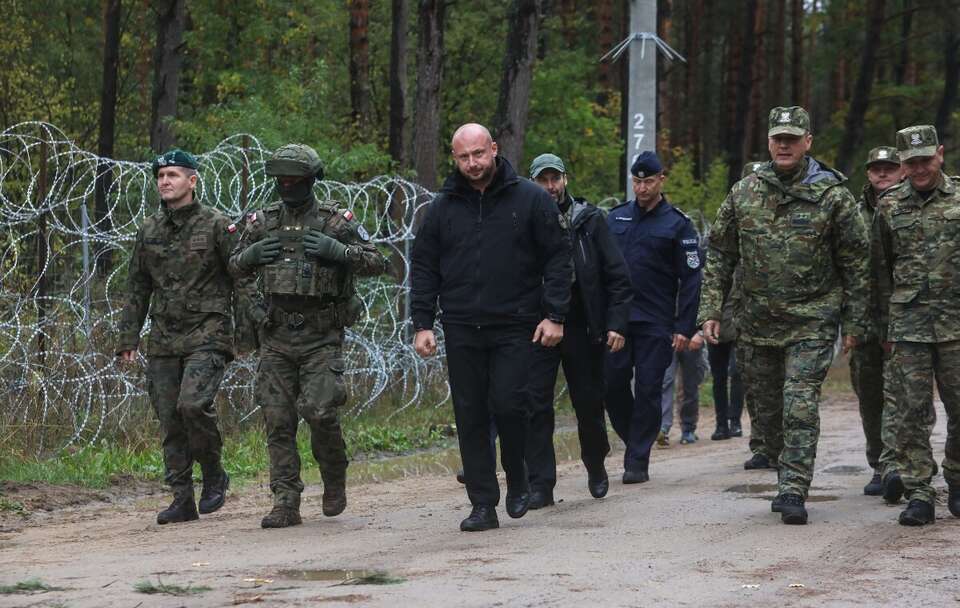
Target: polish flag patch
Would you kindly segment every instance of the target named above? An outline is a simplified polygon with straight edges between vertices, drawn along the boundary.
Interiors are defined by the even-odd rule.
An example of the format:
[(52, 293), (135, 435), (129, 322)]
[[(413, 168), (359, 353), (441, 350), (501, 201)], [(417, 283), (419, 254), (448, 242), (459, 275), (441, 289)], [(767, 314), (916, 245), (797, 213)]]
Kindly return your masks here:
[(236, 232), (238, 228), (237, 228), (236, 224), (232, 223), (226, 228), (226, 229), (228, 233), (232, 234)]
[(349, 210), (344, 210), (342, 213), (343, 217), (348, 221), (350, 221), (354, 218), (354, 214)]

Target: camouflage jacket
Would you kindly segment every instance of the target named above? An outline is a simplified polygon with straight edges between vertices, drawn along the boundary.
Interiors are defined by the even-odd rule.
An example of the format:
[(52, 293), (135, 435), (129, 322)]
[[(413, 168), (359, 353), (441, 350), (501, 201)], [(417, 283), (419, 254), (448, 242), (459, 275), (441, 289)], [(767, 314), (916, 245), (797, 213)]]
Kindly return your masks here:
[[(237, 277), (259, 275), (264, 299), (257, 304), (251, 316), (262, 320), (272, 306), (305, 312), (316, 309), (318, 302), (326, 300), (343, 303), (355, 297), (354, 276), (373, 276), (386, 271), (386, 259), (371, 242), (366, 231), (349, 210), (338, 206), (335, 202), (314, 200), (294, 210), (280, 201), (247, 216), (244, 232), (230, 259), (229, 265), (230, 273)], [(347, 245), (346, 264), (304, 258), (302, 237), (310, 228), (316, 228)], [(284, 246), (280, 261), (262, 267), (246, 267), (240, 260), (240, 254), (250, 245), (264, 238), (270, 233), (280, 239)], [(295, 274), (299, 277), (285, 295), (271, 292), (271, 284), (274, 279), (283, 281), (288, 274)], [(288, 268), (297, 268), (295, 272), (287, 273)], [(339, 324), (349, 325), (352, 321)]]
[(721, 319), (723, 302), (730, 290), (735, 267), (742, 265), (743, 279), (738, 322), (739, 340), (756, 345), (782, 346), (808, 339), (834, 340), (841, 322), (849, 335), (862, 336), (865, 332), (868, 278), (868, 266), (865, 254), (869, 246), (868, 232), (853, 197), (843, 185), (846, 177), (808, 157), (799, 177), (789, 185), (782, 184), (769, 162), (735, 184), (720, 208), (712, 232), (698, 322)]
[(866, 340), (874, 341), (878, 340), (881, 334), (880, 321), (880, 301), (878, 277), (879, 259), (881, 250), (879, 240), (874, 237), (874, 228), (877, 217), (877, 207), (879, 203), (879, 196), (868, 182), (863, 188), (858, 204), (864, 222), (870, 232), (871, 240), (868, 262), (869, 266), (869, 290), (867, 330), (864, 336)]
[(885, 340), (933, 343), (960, 339), (960, 248), (960, 177), (941, 176), (941, 183), (925, 201), (907, 180), (884, 193), (881, 199), (875, 228), (881, 249), (879, 273), (880, 320), (886, 330)]
[[(149, 310), (152, 323), (145, 353), (155, 356), (179, 356), (202, 351), (222, 351), (230, 357), (234, 354), (234, 335), (233, 312), (235, 297), (234, 282), (227, 270), (229, 256), (237, 241), (238, 229), (227, 216), (197, 201), (177, 210), (170, 210), (164, 205), (153, 215), (146, 219), (137, 234), (129, 264), (128, 294), (120, 318), (117, 352), (139, 348), (141, 329)], [(239, 282), (241, 295), (250, 286)]]

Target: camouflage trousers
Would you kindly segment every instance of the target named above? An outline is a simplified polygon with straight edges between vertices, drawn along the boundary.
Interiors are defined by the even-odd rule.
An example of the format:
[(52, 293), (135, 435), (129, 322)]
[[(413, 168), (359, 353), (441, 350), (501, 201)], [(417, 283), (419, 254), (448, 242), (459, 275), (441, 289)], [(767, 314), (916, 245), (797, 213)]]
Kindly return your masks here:
[(175, 490), (192, 486), (193, 462), (199, 462), (205, 471), (220, 467), (222, 443), (214, 401), (224, 374), (226, 358), (222, 352), (208, 351), (195, 353), (182, 357), (148, 357), (147, 374), (147, 388), (155, 412), (158, 417), (163, 435), (162, 441), (166, 483)]
[(899, 471), (907, 499), (917, 499), (931, 503), (935, 503), (936, 491), (931, 485), (931, 480), (938, 470), (932, 452), (930, 438), (936, 419), (933, 403), (933, 386), (934, 380), (947, 415), (947, 434), (944, 459), (942, 463), (944, 478), (952, 487), (960, 487), (960, 340), (934, 344), (907, 342), (894, 342), (888, 365), (889, 400), (883, 412), (883, 430), (885, 442), (889, 442), (889, 456), (885, 451), (882, 464), (885, 472)]
[(884, 406), (884, 351), (878, 340), (869, 340), (853, 348), (850, 358), (850, 371), (851, 383), (859, 403), (859, 410), (866, 442), (866, 458), (871, 468), (878, 472), (883, 445), (881, 434), (881, 425)]
[[(744, 400), (750, 422), (749, 448), (751, 453), (764, 455), (773, 463), (777, 462), (783, 446), (782, 421), (782, 405), (778, 402), (769, 399), (763, 402), (764, 405), (773, 406), (773, 411), (758, 411), (758, 399), (752, 393), (751, 386), (743, 380)], [(744, 373), (742, 362), (747, 355), (746, 350), (755, 348), (741, 341), (737, 341), (735, 354), (742, 378)]]
[(742, 344), (742, 372), (748, 397), (754, 402), (758, 419), (764, 431), (765, 448), (768, 456), (776, 455), (779, 446), (779, 490), (781, 494), (791, 493), (806, 497), (812, 479), (819, 435), (819, 404), (822, 385), (833, 358), (833, 340), (807, 340), (781, 347)]
[(343, 330), (338, 328), (319, 328), (306, 323), (297, 329), (281, 325), (262, 330), (260, 358), (254, 398), (264, 414), (270, 462), (270, 486), (276, 505), (297, 507), (304, 485), (300, 476), (301, 464), (296, 441), (299, 418), (304, 419), (311, 431), (311, 450), (325, 481), (344, 480), (348, 463), (339, 418), (339, 410), (347, 401), (347, 392), (343, 378), (344, 364), (342, 357)]

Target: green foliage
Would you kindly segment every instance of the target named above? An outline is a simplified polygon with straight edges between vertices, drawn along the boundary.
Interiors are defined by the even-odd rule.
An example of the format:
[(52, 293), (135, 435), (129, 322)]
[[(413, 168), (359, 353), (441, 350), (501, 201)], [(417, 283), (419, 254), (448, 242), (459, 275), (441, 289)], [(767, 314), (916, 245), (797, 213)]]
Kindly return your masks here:
[(12, 585), (0, 585), (0, 594), (8, 595), (13, 594), (27, 594), (39, 592), (45, 592), (62, 590), (63, 588), (51, 586), (46, 584), (39, 579), (34, 578), (18, 582)]
[[(6, 455), (0, 459), (0, 479), (16, 482), (43, 482), (53, 484), (70, 484), (94, 488), (105, 488), (122, 475), (147, 480), (162, 480), (164, 470), (158, 434), (132, 442), (101, 442), (81, 450), (67, 450), (50, 458), (38, 458), (28, 451), (5, 449)], [(411, 408), (393, 416), (392, 412), (372, 411), (344, 421), (343, 427), (348, 456), (352, 459), (369, 455), (402, 454), (443, 444), (448, 440), (444, 430), (450, 426), (452, 415), (450, 408)], [(268, 469), (269, 463), (266, 447), (266, 435), (258, 423), (239, 431), (225, 433), (223, 451), (224, 466), (238, 483), (256, 477)], [(304, 469), (316, 468), (311, 452), (309, 427), (301, 425), (296, 439)], [(0, 498), (0, 511), (21, 512), (22, 504)], [(196, 473), (199, 479), (199, 464)]]
[(139, 593), (148, 594), (158, 594), (178, 596), (183, 596), (200, 594), (211, 590), (211, 587), (205, 586), (195, 586), (191, 584), (184, 586), (175, 584), (165, 583), (159, 580), (155, 583), (145, 580), (137, 582), (134, 586), (134, 590)]
[(9, 499), (3, 496), (0, 496), (0, 512), (17, 514), (18, 515), (26, 515), (26, 510), (24, 506), (21, 502)]
[(672, 204), (678, 207), (693, 218), (702, 234), (713, 220), (727, 192), (727, 164), (720, 158), (715, 159), (708, 167), (702, 179), (696, 179), (694, 172), (694, 165), (692, 156), (684, 151), (677, 150), (668, 172), (668, 177), (664, 186), (664, 192)]

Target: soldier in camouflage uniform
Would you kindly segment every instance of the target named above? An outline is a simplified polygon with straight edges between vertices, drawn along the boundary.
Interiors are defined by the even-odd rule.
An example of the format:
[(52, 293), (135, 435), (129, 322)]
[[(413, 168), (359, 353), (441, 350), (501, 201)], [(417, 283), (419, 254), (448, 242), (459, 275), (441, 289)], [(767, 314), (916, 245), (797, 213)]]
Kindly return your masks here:
[(897, 132), (897, 146), (906, 179), (901, 185), (886, 192), (881, 198), (876, 226), (881, 246), (879, 277), (881, 320), (886, 322), (886, 340), (891, 346), (887, 372), (888, 398), (883, 411), (883, 432), (887, 442), (883, 456), (885, 498), (894, 503), (904, 493), (910, 502), (899, 518), (900, 524), (917, 526), (934, 522), (936, 491), (930, 483), (937, 470), (929, 440), (935, 421), (932, 390), (934, 379), (948, 418), (943, 473), (949, 489), (948, 508), (954, 516), (960, 517), (960, 297), (960, 177), (947, 177), (942, 171), (944, 151), (933, 126), (920, 124)]
[(199, 504), (199, 513), (211, 513), (222, 507), (230, 479), (221, 464), (221, 439), (214, 402), (226, 365), (234, 356), (233, 331), (234, 283), (226, 269), (230, 254), (236, 244), (237, 228), (228, 217), (194, 199), (198, 163), (190, 153), (173, 150), (157, 157), (152, 166), (162, 201), (159, 211), (146, 219), (137, 234), (129, 264), (129, 283), (127, 300), (121, 314), (117, 353), (123, 362), (135, 362), (142, 328), (149, 309), (152, 327), (146, 344), (148, 393), (162, 427), (165, 480), (175, 493), (173, 503), (156, 517), (159, 524), (199, 519), (194, 498), (192, 473), (194, 461), (199, 462), (203, 473), (203, 489)]
[[(881, 417), (884, 405), (884, 381), (883, 376), (884, 354), (876, 324), (878, 317), (878, 296), (876, 276), (877, 258), (879, 254), (879, 242), (873, 241), (870, 254), (871, 266), (869, 312), (869, 322), (864, 340), (853, 349), (850, 356), (850, 367), (851, 383), (858, 398), (860, 415), (866, 442), (866, 458), (873, 471), (872, 479), (864, 488), (864, 494), (874, 496), (882, 494), (880, 458), (883, 447), (881, 436)], [(859, 205), (866, 226), (872, 226), (879, 196), (886, 190), (899, 184), (902, 173), (896, 148), (882, 146), (870, 150), (866, 164), (868, 183), (864, 185)]]
[(270, 486), (274, 496), (274, 508), (261, 522), (263, 528), (278, 528), (301, 524), (300, 497), (304, 487), (296, 441), (299, 416), (310, 426), (312, 453), (319, 465), (324, 487), (322, 506), (325, 516), (336, 516), (345, 509), (347, 456), (339, 420), (339, 410), (347, 401), (342, 350), (345, 328), (357, 320), (364, 307), (355, 292), (354, 277), (380, 274), (386, 270), (386, 262), (352, 212), (332, 202), (315, 200), (313, 188), (316, 179), (322, 179), (322, 164), (315, 150), (302, 144), (290, 144), (279, 148), (266, 163), (265, 172), (276, 179), (281, 200), (248, 217), (247, 229), (230, 262), (230, 271), (237, 277), (259, 274), (264, 300), (257, 316), (263, 321), (260, 336), (261, 358), (254, 397), (264, 413), (270, 460)]
[(869, 269), (863, 253), (869, 249), (868, 233), (854, 199), (843, 185), (845, 177), (806, 154), (812, 144), (807, 111), (795, 106), (774, 108), (769, 116), (768, 147), (772, 161), (736, 184), (720, 208), (712, 232), (699, 318), (709, 343), (718, 343), (722, 305), (731, 285), (735, 268), (740, 264), (743, 272), (742, 303), (739, 319), (743, 377), (759, 417), (775, 426), (782, 419), (783, 447), (779, 457), (779, 494), (771, 505), (786, 524), (806, 524), (805, 501), (812, 478), (819, 432), (819, 403), (821, 386), (831, 363), (839, 324), (844, 325), (844, 349), (849, 350), (864, 333)]

